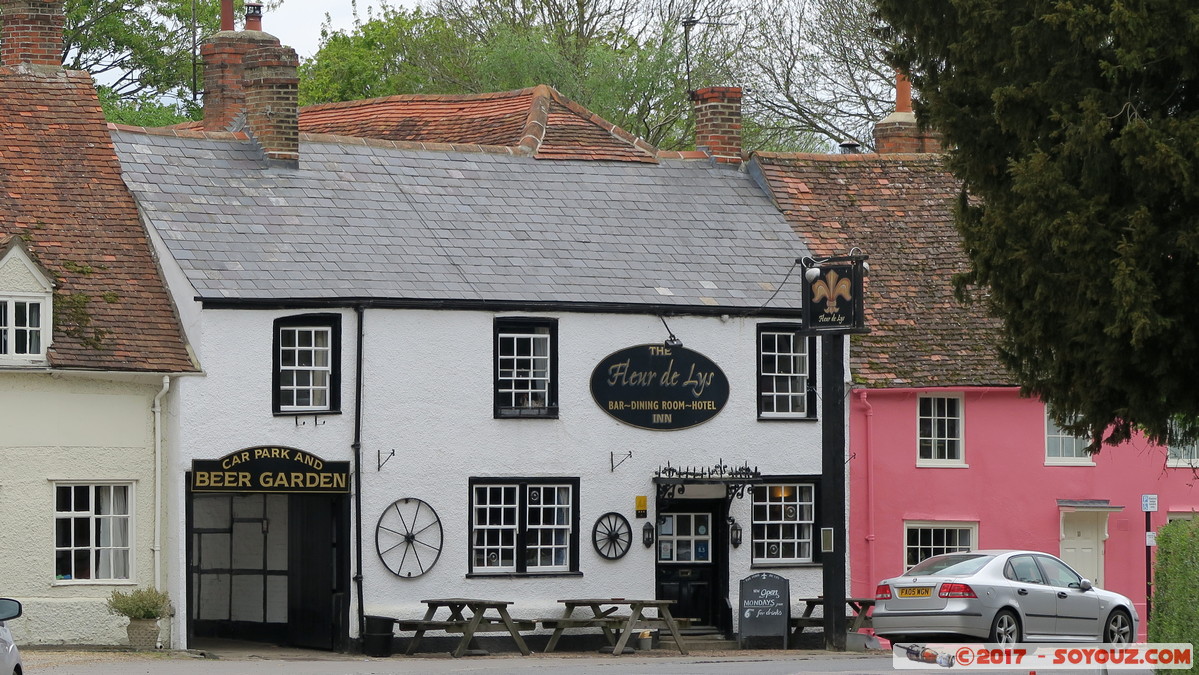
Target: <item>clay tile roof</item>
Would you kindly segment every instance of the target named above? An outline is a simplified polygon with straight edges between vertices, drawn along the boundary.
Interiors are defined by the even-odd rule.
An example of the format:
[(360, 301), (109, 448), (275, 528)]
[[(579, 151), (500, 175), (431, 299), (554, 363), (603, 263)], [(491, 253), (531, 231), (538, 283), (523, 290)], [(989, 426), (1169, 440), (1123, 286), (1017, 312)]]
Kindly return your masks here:
[(856, 246), (870, 257), (865, 300), (869, 334), (852, 337), (851, 368), (856, 383), (872, 387), (1008, 386), (1014, 383), (998, 359), (994, 344), (1001, 324), (987, 314), (983, 302), (964, 304), (954, 298), (952, 277), (969, 266), (952, 219), (961, 184), (943, 168), (940, 155), (820, 155), (757, 153), (754, 158), (778, 206), (817, 255), (845, 254)]
[(19, 236), (32, 256), (54, 277), (56, 318), (49, 358), (52, 367), (147, 372), (194, 371), (179, 325), (132, 196), (122, 180), (115, 151), (88, 73), (0, 67), (0, 222), (0, 239)]
[(506, 92), (465, 95), (398, 95), (372, 99), (305, 106), (300, 109), (299, 122), (301, 133), (420, 143), (489, 146), (508, 149), (540, 159), (565, 159), (655, 162), (656, 149), (563, 96), (549, 86), (542, 86)]

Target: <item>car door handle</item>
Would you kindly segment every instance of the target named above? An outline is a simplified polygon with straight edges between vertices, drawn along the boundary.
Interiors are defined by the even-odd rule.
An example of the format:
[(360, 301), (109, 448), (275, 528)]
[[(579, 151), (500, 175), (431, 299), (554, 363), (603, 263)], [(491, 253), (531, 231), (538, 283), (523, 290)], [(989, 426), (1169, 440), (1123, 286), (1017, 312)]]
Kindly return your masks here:
[(1017, 590), (1018, 595), (1028, 595), (1029, 591), (1026, 589), (1022, 588)]
[(1060, 590), (1057, 594), (1058, 599), (1059, 598), (1064, 599), (1067, 597), (1067, 593)]

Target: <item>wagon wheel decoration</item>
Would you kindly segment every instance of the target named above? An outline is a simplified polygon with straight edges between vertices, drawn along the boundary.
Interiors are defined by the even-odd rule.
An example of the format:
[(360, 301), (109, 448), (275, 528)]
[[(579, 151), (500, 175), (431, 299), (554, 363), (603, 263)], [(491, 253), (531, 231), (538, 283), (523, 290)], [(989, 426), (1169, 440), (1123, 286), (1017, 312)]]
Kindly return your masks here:
[(622, 558), (629, 550), (632, 540), (632, 531), (628, 520), (621, 514), (614, 512), (608, 512), (599, 517), (594, 525), (592, 539), (595, 550), (604, 558), (612, 560)]
[(416, 498), (403, 498), (394, 502), (383, 511), (377, 524), (375, 536), (378, 556), (390, 572), (404, 579), (423, 575), (435, 565), (440, 555), (443, 544), (443, 533), (440, 520), (435, 511), (428, 503)]

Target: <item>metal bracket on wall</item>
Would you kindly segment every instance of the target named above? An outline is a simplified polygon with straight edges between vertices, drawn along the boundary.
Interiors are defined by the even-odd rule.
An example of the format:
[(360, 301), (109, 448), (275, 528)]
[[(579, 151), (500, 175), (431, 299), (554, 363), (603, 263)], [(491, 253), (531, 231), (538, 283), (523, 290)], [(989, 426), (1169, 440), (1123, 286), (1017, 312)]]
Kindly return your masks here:
[[(313, 417), (313, 422), (314, 426), (324, 425), (326, 423), (320, 419), (318, 415), (314, 414)], [(300, 421), (300, 417), (301, 416), (297, 415), (293, 418), (295, 422), (295, 426), (300, 426), (308, 424), (306, 421)]]
[(391, 458), (395, 456), (395, 450), (394, 448), (390, 450), (389, 454), (385, 459), (381, 454), (381, 450), (377, 450), (377, 471), (381, 471), (382, 466), (386, 464)]
[(632, 457), (633, 454), (632, 451), (627, 451), (622, 457), (620, 462), (615, 462), (615, 453), (610, 451), (611, 472), (614, 472), (616, 468)]

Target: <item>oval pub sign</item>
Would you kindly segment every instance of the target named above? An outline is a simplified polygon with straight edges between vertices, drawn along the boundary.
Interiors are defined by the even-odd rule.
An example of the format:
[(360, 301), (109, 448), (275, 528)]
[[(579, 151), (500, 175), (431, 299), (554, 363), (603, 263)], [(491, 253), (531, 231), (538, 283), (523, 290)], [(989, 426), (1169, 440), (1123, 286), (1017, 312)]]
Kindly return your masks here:
[(729, 382), (718, 366), (703, 354), (681, 347), (667, 347), (660, 343), (634, 346), (617, 351), (602, 360), (594, 369), (591, 378), (592, 397), (604, 411), (621, 422), (640, 428), (655, 430), (675, 430), (688, 428), (704, 423), (717, 415), (727, 402), (729, 394)]

